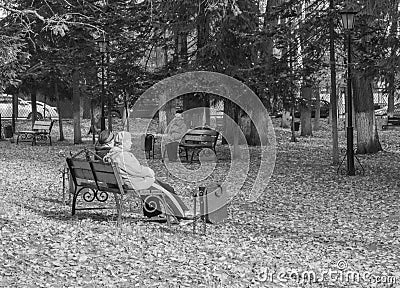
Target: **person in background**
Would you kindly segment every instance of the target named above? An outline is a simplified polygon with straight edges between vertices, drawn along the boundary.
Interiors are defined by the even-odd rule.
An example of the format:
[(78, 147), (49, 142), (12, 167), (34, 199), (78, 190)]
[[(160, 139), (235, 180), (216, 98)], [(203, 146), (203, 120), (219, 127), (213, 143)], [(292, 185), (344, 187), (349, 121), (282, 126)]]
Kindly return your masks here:
[[(106, 157), (110, 158), (115, 163), (117, 163), (120, 170), (121, 177), (126, 185), (136, 190), (143, 190), (151, 187), (163, 192), (168, 206), (176, 218), (181, 219), (186, 218), (189, 210), (187, 207), (175, 192), (171, 186), (156, 179), (154, 171), (150, 167), (142, 166), (135, 156), (130, 152), (132, 144), (131, 135), (129, 132), (123, 131), (122, 132), (118, 132), (115, 138), (115, 145), (109, 152)], [(160, 215), (162, 211), (158, 211)]]
[(171, 161), (177, 161), (179, 153), (178, 154), (179, 144), (180, 142), (183, 137), (187, 131), (188, 129), (181, 113), (176, 113), (175, 117), (168, 126), (166, 133), (167, 135), (165, 140), (166, 142), (166, 150), (168, 158)]
[(101, 119), (99, 114), (96, 114), (92, 120), (92, 122), (89, 130), (87, 135), (93, 134), (95, 135), (99, 133), (101, 126)]
[(104, 130), (100, 132), (98, 139), (98, 141), (95, 147), (95, 152), (99, 157), (104, 158), (109, 152), (112, 147), (114, 147), (114, 134), (108, 130)]

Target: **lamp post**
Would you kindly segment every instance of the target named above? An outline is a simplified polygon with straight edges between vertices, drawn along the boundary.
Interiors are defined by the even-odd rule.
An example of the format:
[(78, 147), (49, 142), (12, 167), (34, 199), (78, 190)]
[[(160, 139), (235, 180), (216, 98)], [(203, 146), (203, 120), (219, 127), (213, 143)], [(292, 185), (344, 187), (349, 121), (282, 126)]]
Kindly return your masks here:
[(99, 45), (99, 49), (101, 54), (101, 72), (102, 70), (101, 76), (102, 90), (100, 102), (101, 102), (101, 116), (100, 120), (101, 126), (101, 131), (105, 130), (105, 102), (104, 104), (105, 96), (105, 62), (105, 56), (107, 52), (108, 41), (104, 38), (101, 39), (97, 41), (97, 43)]
[(352, 102), (353, 104), (352, 97), (351, 74), (351, 32), (354, 27), (354, 17), (356, 13), (351, 11), (342, 11), (341, 15), (343, 27), (347, 33), (347, 87), (348, 95), (347, 99), (348, 101), (347, 105), (348, 109), (347, 134), (347, 175), (351, 176), (355, 176), (354, 156), (353, 141), (353, 134), (352, 111)]

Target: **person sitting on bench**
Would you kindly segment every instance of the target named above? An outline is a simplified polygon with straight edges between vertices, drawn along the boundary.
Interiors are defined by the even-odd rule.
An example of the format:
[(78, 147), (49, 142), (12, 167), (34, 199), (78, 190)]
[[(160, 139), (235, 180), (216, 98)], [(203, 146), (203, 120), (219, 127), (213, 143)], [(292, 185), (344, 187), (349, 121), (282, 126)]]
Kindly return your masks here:
[(183, 137), (187, 131), (188, 130), (183, 117), (181, 113), (179, 113), (180, 111), (176, 113), (175, 117), (168, 126), (167, 129), (166, 133), (167, 135), (165, 140), (166, 142), (166, 149), (167, 155), (169, 160), (174, 162), (178, 161), (179, 155), (179, 144)]
[[(175, 192), (171, 186), (156, 179), (154, 171), (149, 167), (141, 165), (135, 156), (130, 152), (132, 144), (131, 135), (129, 132), (122, 131), (124, 132), (118, 132), (115, 138), (115, 145), (106, 156), (110, 158), (113, 162), (117, 163), (120, 169), (120, 174), (126, 185), (136, 190), (140, 190), (147, 189), (151, 187), (161, 191), (164, 193), (165, 199), (171, 213), (178, 219), (188, 218), (188, 208)], [(157, 211), (159, 216), (162, 211)]]
[(102, 130), (99, 135), (97, 144), (95, 147), (95, 152), (99, 157), (104, 158), (109, 152), (112, 147), (114, 147), (114, 134), (108, 130)]

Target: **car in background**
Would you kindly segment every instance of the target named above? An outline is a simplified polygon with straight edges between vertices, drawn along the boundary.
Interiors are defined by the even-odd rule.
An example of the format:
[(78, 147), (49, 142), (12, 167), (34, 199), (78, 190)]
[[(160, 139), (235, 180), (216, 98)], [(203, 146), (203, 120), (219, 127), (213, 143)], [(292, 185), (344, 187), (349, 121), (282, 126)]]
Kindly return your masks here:
[[(7, 94), (0, 94), (0, 113), (2, 118), (12, 118), (12, 113), (13, 109), (12, 104), (12, 97), (14, 96)], [(30, 119), (32, 118), (32, 113), (31, 104), (27, 101), (23, 100), (23, 99), (18, 97), (18, 113), (17, 118), (21, 118)], [(38, 105), (37, 108), (37, 119), (39, 120), (43, 119), (43, 115), (45, 115), (45, 111), (44, 111), (43, 107), (42, 107)]]
[[(59, 116), (57, 108), (49, 105), (45, 103), (38, 101), (36, 101), (37, 109), (38, 112), (40, 108), (41, 111), (43, 111), (43, 115), (42, 115), (44, 118), (57, 119), (59, 118)], [(28, 102), (30, 106), (31, 105), (31, 101), (25, 101)]]
[[(379, 109), (375, 110), (375, 116), (386, 116), (387, 114), (388, 106), (385, 106)], [(396, 115), (400, 115), (400, 103), (396, 103), (394, 106), (394, 114)]]

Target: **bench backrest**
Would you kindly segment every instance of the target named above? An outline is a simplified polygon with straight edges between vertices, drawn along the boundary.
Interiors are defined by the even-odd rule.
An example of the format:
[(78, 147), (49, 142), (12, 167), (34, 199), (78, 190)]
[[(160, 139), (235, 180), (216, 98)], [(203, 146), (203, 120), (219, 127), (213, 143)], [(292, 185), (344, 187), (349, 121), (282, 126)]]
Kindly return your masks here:
[(98, 186), (105, 187), (121, 188), (122, 190), (122, 185), (123, 185), (121, 177), (118, 171), (118, 167), (117, 164), (112, 163), (96, 162), (91, 161), (90, 163), (93, 174), (95, 178), (95, 180)]
[(106, 163), (98, 161), (88, 161), (83, 159), (79, 159), (67, 158), (66, 160), (73, 180), (75, 185), (79, 187), (79, 183), (91, 181), (95, 183), (96, 187), (100, 190), (103, 190), (107, 188), (118, 188), (122, 193), (123, 189), (122, 185), (123, 185), (121, 177), (119, 173), (117, 164), (113, 163)]
[(39, 131), (43, 131), (48, 132), (50, 133), (52, 128), (53, 122), (54, 121), (39, 120), (35, 121), (32, 130)]
[(192, 143), (208, 145), (212, 147), (215, 147), (217, 140), (218, 140), (219, 132), (211, 129), (194, 129), (189, 131), (185, 134), (185, 135), (183, 139), (183, 143)]
[(76, 159), (68, 158), (66, 159), (68, 166), (69, 170), (73, 181), (76, 187), (79, 186), (78, 183), (90, 181), (95, 181), (95, 179), (90, 166), (89, 162), (81, 159)]

